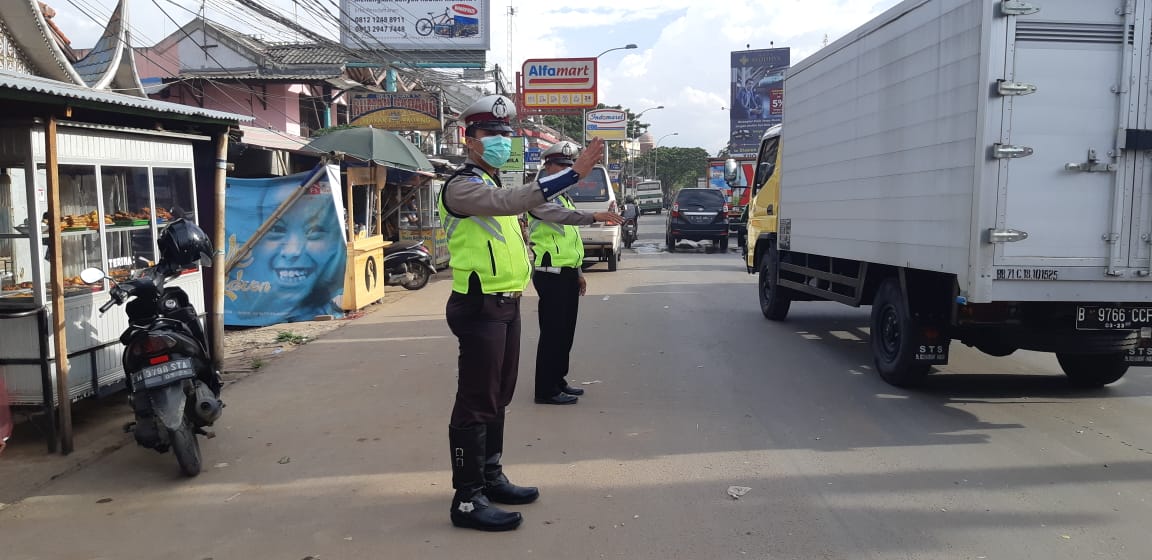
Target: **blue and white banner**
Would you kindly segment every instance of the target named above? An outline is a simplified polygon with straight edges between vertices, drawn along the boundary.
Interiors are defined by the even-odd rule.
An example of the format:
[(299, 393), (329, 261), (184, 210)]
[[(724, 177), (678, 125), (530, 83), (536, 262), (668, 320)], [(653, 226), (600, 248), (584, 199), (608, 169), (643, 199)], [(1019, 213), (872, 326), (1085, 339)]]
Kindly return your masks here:
[(251, 238), (292, 193), (304, 185), (313, 172), (269, 179), (227, 179), (226, 202), (226, 230), (229, 255), (248, 242), (255, 243), (250, 253), (229, 272), (225, 292), (225, 324), (235, 326), (265, 326), (279, 323), (311, 320), (320, 315), (344, 316), (340, 304), (343, 293), (347, 250), (344, 228), (344, 205), (341, 199), (339, 166), (329, 165), (320, 180), (316, 182), (277, 219), (260, 239)]

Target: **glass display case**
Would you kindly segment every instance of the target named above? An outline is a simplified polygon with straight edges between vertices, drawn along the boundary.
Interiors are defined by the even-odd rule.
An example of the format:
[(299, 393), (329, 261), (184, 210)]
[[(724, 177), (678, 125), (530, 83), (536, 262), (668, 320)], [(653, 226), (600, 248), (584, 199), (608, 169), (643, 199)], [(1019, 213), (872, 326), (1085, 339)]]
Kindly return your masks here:
[[(65, 297), (102, 291), (107, 285), (87, 285), (80, 279), (79, 272), (88, 267), (102, 268), (116, 281), (127, 279), (136, 271), (152, 265), (158, 259), (156, 240), (163, 227), (178, 214), (195, 222), (196, 212), (191, 169), (175, 168), (60, 164), (60, 221), (50, 225), (42, 204), (29, 204), (24, 170), (8, 169), (0, 177), (0, 274), (0, 307), (25, 307), (42, 305), (51, 298), (48, 239), (49, 226), (60, 231)], [(43, 193), (46, 177), (41, 165), (34, 177), (35, 193)], [(43, 293), (35, 290), (34, 261), (39, 263)]]

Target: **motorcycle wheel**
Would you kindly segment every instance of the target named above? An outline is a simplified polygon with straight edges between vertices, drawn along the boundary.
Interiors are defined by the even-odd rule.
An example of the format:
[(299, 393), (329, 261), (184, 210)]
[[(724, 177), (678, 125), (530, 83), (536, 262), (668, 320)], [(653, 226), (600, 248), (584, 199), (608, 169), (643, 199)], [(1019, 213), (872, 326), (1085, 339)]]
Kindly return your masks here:
[(200, 473), (202, 464), (200, 448), (195, 432), (189, 420), (185, 417), (180, 428), (176, 430), (169, 430), (169, 440), (171, 444), (171, 449), (176, 457), (182, 474), (187, 477), (195, 477)]
[(411, 280), (402, 284), (405, 289), (412, 290), (418, 290), (423, 288), (428, 282), (431, 274), (429, 269), (424, 264), (414, 264), (411, 271), (412, 278)]

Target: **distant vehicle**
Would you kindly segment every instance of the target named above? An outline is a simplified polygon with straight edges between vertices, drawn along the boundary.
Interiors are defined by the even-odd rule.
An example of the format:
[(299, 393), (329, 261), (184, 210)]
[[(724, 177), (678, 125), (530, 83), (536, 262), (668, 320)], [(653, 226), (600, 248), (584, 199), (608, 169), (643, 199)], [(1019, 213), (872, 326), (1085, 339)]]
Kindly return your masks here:
[[(592, 212), (610, 211), (617, 212), (619, 208), (607, 171), (603, 166), (596, 166), (588, 175), (580, 179), (576, 186), (567, 191), (577, 210)], [(622, 245), (622, 229), (620, 225), (611, 225), (596, 223), (588, 226), (581, 226), (580, 230), (586, 259), (593, 258), (601, 262), (607, 262), (609, 271), (616, 271)]]
[(729, 207), (721, 191), (709, 188), (684, 188), (677, 193), (666, 222), (666, 243), (669, 252), (675, 252), (676, 243), (682, 240), (700, 241), (706, 239), (712, 240), (717, 248), (727, 252), (729, 232), (728, 215)]
[(658, 181), (643, 181), (636, 185), (635, 190), (637, 203), (640, 209), (641, 214), (648, 212), (653, 212), (657, 214), (661, 214), (663, 207), (663, 191), (662, 184)]

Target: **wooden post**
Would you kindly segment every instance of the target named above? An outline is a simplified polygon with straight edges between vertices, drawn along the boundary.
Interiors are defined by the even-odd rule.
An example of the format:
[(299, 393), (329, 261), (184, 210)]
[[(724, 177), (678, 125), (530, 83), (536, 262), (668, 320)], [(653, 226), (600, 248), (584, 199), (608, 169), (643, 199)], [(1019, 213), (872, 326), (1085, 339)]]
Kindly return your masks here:
[(383, 192), (385, 188), (387, 175), (387, 167), (373, 162), (374, 170), (374, 194), (377, 206), (376, 217), (376, 231), (377, 235), (383, 235), (383, 211), (384, 205), (383, 196)]
[[(346, 194), (345, 205), (346, 207), (345, 218), (347, 234), (347, 242), (351, 243), (355, 241), (355, 222), (354, 215), (353, 192), (352, 180), (346, 180)], [(337, 186), (332, 187), (337, 189)]]
[(213, 185), (214, 193), (215, 216), (213, 238), (215, 252), (212, 258), (213, 289), (211, 294), (210, 337), (212, 360), (212, 367), (223, 374), (225, 349), (224, 338), (224, 303), (227, 278), (227, 269), (225, 261), (225, 251), (227, 246), (226, 227), (226, 189), (227, 153), (229, 137), (228, 130), (226, 129), (218, 135)]
[(57, 141), (57, 120), (55, 115), (50, 115), (45, 121), (46, 164), (49, 249), (52, 255), (49, 268), (51, 293), (52, 325), (54, 346), (56, 381), (56, 390), (62, 454), (70, 454), (73, 449), (73, 432), (69, 386), (69, 365), (67, 348), (66, 329), (67, 322), (64, 301), (64, 287), (62, 262), (61, 219)]

